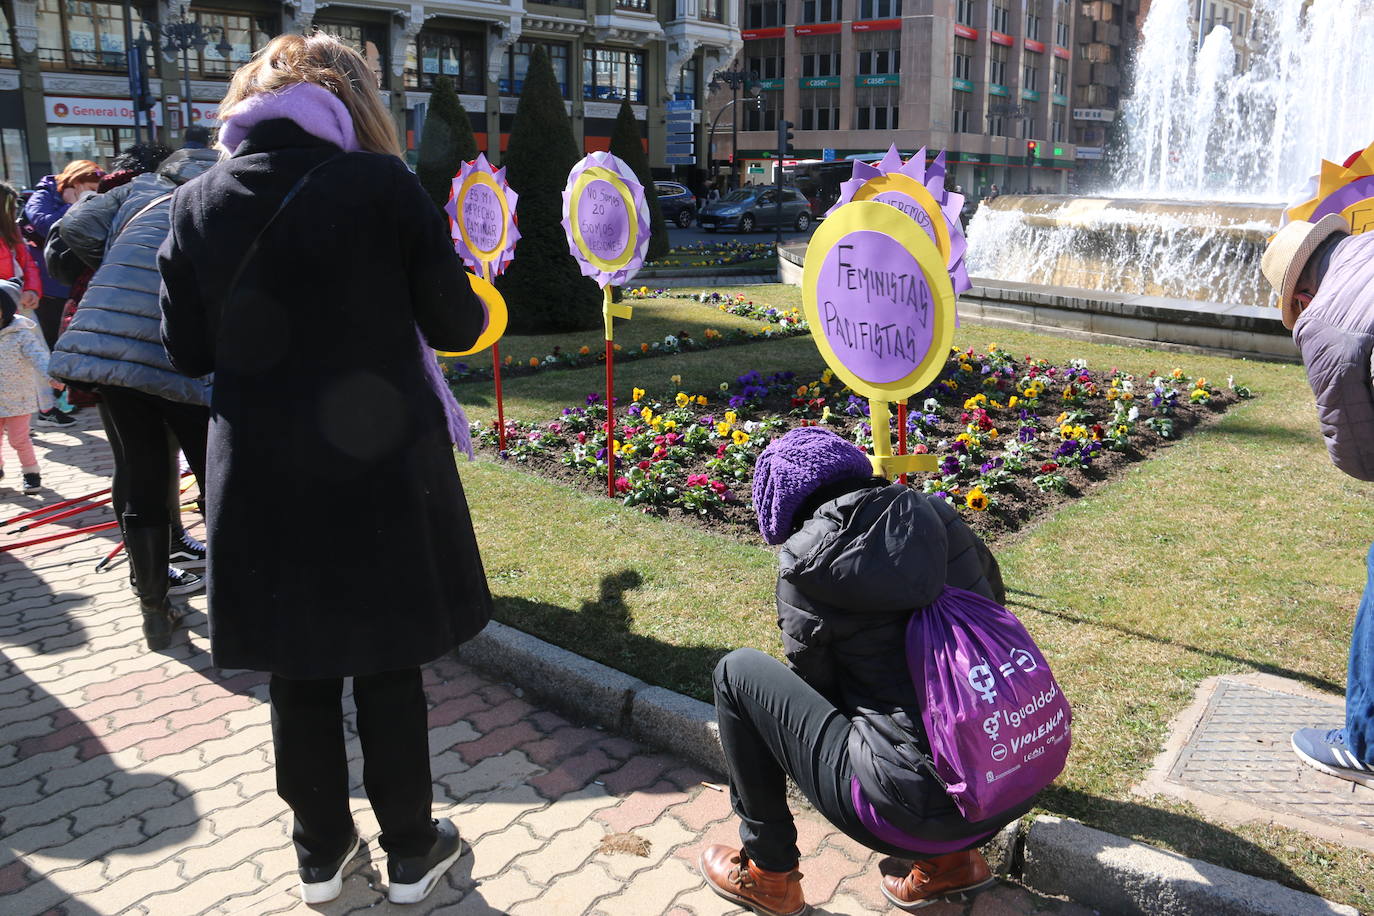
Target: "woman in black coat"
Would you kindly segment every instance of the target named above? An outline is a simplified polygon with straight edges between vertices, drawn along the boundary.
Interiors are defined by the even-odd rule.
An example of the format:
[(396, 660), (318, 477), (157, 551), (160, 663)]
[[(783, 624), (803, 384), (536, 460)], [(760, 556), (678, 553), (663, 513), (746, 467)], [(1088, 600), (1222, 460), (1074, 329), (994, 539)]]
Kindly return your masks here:
[[(317, 904), (339, 894), (342, 869), (359, 844), (350, 814), (341, 707), (342, 677), (353, 676), (367, 793), (380, 823), (393, 903), (422, 900), (463, 849), (450, 820), (432, 821), (426, 709), (419, 667), (475, 635), (490, 618), (490, 598), (453, 452), (451, 402), (428, 347), (460, 351), (474, 344), (483, 324), (482, 306), (471, 291), (442, 216), (401, 161), (391, 118), (363, 59), (331, 37), (279, 36), (236, 74), (224, 102), (221, 142), (233, 155), (175, 194), (171, 230), (160, 254), (164, 343), (176, 368), (192, 376), (215, 373), (208, 455), (209, 610), (214, 661), (221, 667), (269, 670), (279, 792), (293, 810), (303, 898)], [(310, 520), (305, 537), (296, 520)]]

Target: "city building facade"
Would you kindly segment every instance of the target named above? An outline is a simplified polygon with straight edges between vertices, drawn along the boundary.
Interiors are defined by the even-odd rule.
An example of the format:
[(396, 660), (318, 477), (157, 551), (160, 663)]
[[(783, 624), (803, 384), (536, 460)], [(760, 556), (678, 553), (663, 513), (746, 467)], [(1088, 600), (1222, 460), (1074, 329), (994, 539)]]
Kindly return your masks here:
[[(497, 160), (507, 142), (528, 62), (536, 44), (548, 49), (579, 143), (588, 151), (607, 148), (621, 100), (628, 100), (644, 126), (652, 165), (665, 168), (665, 113), (674, 99), (679, 109), (704, 97), (704, 79), (734, 56), (740, 46), (736, 4), (723, 0), (449, 0), (324, 3), (317, 0), (218, 0), (121, 4), (72, 0), (0, 0), (0, 164), (7, 180), (26, 185), (79, 157), (105, 164), (151, 127), (161, 141), (178, 146), (187, 124), (217, 125), (217, 105), (234, 70), (277, 34), (320, 30), (349, 42), (368, 57), (413, 157), (430, 89), (441, 74), (453, 82), (472, 121), (479, 148)], [(132, 100), (137, 96), (150, 104), (146, 112)]]
[[(1070, 130), (1069, 74), (1074, 55), (1075, 4), (1067, 0), (740, 0), (743, 47), (739, 66), (758, 77), (759, 103), (743, 113), (738, 153), (743, 181), (771, 182), (778, 120), (794, 122), (796, 159), (835, 159), (881, 152), (894, 142), (904, 152), (946, 150), (951, 182), (977, 195), (997, 185), (1000, 190), (1064, 190), (1076, 157)], [(716, 163), (730, 160), (730, 136), (716, 132)], [(723, 101), (714, 96), (707, 108), (714, 112)]]

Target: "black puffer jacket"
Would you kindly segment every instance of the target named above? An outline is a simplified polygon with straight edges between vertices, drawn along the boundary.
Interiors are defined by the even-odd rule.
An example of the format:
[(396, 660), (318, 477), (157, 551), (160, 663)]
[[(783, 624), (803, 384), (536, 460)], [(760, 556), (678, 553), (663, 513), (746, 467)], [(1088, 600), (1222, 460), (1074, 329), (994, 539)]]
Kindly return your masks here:
[(52, 355), (50, 370), (55, 378), (92, 385), (129, 388), (177, 402), (204, 406), (209, 403), (210, 379), (190, 379), (173, 369), (161, 341), (157, 251), (168, 234), (171, 191), (214, 166), (220, 155), (214, 150), (184, 150), (171, 155), (155, 174), (142, 174), (127, 184), (106, 193), (85, 198), (64, 215), (57, 228), (65, 245), (95, 272), (68, 329), (60, 337)]
[(823, 504), (782, 547), (776, 597), (785, 653), (797, 673), (851, 717), (850, 755), (857, 779), (871, 803), (892, 825), (917, 838), (942, 842), (976, 836), (997, 828), (1022, 812), (1007, 812), (993, 821), (970, 825), (920, 761), (930, 751), (921, 720), (922, 699), (915, 690), (905, 656), (905, 632), (912, 613), (934, 602), (947, 583), (1001, 602), (1005, 600), (996, 559), (946, 502), (896, 485), (865, 487)]

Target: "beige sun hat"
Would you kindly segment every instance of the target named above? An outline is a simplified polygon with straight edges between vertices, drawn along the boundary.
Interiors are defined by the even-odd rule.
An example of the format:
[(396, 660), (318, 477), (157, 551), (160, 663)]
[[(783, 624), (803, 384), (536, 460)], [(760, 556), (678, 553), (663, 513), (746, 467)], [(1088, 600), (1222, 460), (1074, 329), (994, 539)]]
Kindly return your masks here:
[(1336, 232), (1350, 233), (1350, 226), (1340, 213), (1324, 215), (1316, 224), (1298, 219), (1288, 223), (1271, 239), (1262, 257), (1261, 264), (1262, 273), (1278, 293), (1283, 325), (1291, 330), (1301, 314), (1293, 298), (1299, 276), (1313, 252), (1329, 237)]

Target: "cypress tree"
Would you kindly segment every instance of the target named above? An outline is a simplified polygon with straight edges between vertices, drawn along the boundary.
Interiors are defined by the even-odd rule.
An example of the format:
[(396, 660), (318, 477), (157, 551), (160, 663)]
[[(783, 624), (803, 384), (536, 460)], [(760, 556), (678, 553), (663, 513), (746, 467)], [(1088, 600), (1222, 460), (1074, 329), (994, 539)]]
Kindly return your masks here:
[(521, 235), (512, 264), (496, 283), (509, 307), (509, 331), (516, 334), (544, 333), (594, 329), (601, 325), (601, 294), (592, 279), (582, 276), (570, 252), (561, 222), (562, 192), (571, 169), (581, 158), (561, 93), (545, 49), (537, 45), (530, 61), (503, 162), (510, 185), (518, 193), (517, 218)]
[(475, 160), (478, 151), (470, 120), (450, 80), (441, 75), (435, 81), (423, 127), (416, 168), (418, 179), (438, 207), (443, 208), (447, 204), (452, 188), (451, 181), (459, 171), (461, 162)]
[(668, 253), (670, 245), (667, 227), (657, 200), (657, 194), (648, 160), (641, 138), (641, 130), (628, 100), (623, 100), (620, 108), (610, 145), (610, 152), (628, 164), (644, 188), (651, 220), (651, 233), (647, 256), (649, 260), (660, 258)]

